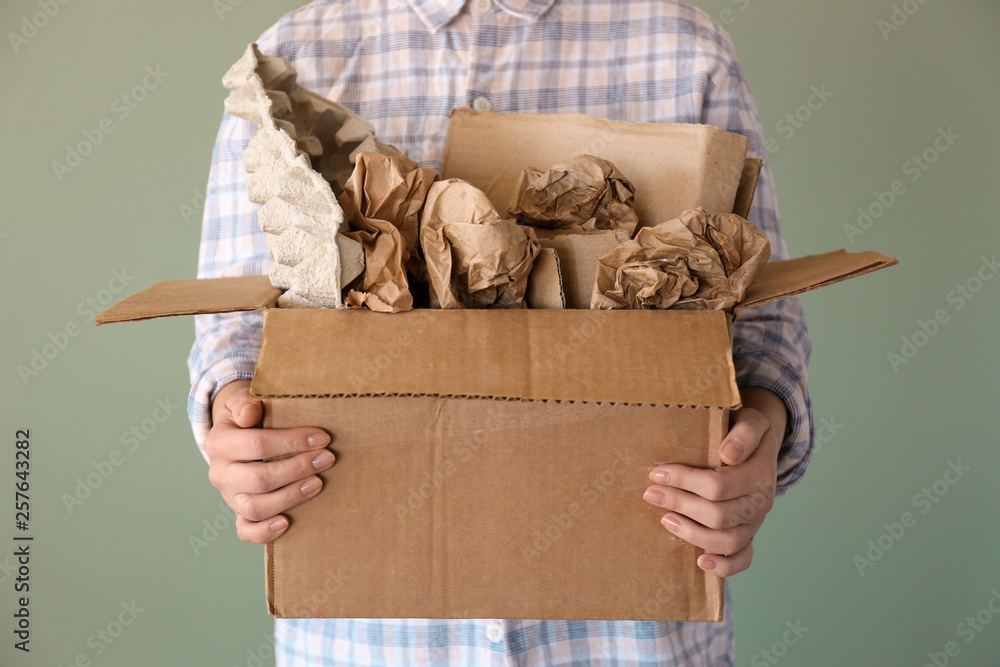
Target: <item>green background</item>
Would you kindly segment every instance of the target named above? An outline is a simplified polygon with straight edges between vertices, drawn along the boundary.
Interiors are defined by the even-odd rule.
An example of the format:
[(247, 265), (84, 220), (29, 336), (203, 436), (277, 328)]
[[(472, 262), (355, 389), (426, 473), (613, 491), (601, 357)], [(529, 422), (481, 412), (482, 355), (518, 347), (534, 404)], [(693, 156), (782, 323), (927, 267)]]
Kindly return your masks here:
[[(985, 0), (907, 2), (907, 22), (885, 36), (877, 23), (893, 18), (889, 0), (805, 3), (788, 0), (702, 0), (699, 4), (732, 33), (771, 144), (779, 204), (791, 253), (794, 257), (838, 248), (875, 249), (900, 258), (900, 267), (803, 297), (814, 345), (809, 378), (821, 445), (803, 482), (778, 503), (755, 542), (755, 565), (733, 580), (740, 664), (831, 665), (922, 665), (953, 640), (958, 650), (949, 665), (997, 665), (1000, 654), (1000, 617), (970, 637), (959, 625), (982, 610), (1000, 584), (997, 398), (1000, 279), (988, 281), (961, 307), (947, 295), (971, 279), (1000, 244), (996, 220), (1000, 41), (1000, 4)], [(119, 298), (163, 279), (195, 276), (201, 200), (225, 92), (219, 78), (250, 42), (299, 1), (239, 2), (187, 2), (77, 1), (68, 3), (25, 43), (0, 45), (0, 112), (3, 117), (0, 240), (2, 329), (2, 539), (13, 538), (14, 431), (31, 429), (32, 639), (30, 657), (13, 649), (13, 541), (0, 548), (0, 664), (69, 665), (79, 654), (100, 665), (246, 665), (269, 655), (272, 622), (263, 605), (263, 548), (240, 543), (192, 439), (184, 407), (189, 386), (185, 361), (194, 333), (187, 317), (95, 329), (86, 300)], [(60, 182), (51, 165), (108, 117), (115, 128)], [(906, 190), (853, 242), (844, 229), (899, 178)], [(942, 308), (945, 320), (912, 359), (894, 369), (887, 358)], [(64, 499), (117, 448), (125, 458), (81, 503), (67, 508)], [(22, 381), (17, 369), (68, 326), (75, 334), (39, 374)], [(904, 168), (947, 128), (959, 136), (914, 183)], [(121, 434), (153, 417), (158, 400), (177, 406), (134, 451), (124, 451)], [(167, 76), (123, 119), (115, 100), (141, 82), (149, 65)], [(2, 33), (22, 31), (23, 19), (40, 11), (37, 2), (5, 0), (0, 11)], [(133, 602), (142, 611), (107, 645), (96, 634)], [(880, 537), (892, 547), (860, 574), (857, 562)], [(906, 511), (916, 519), (899, 539), (882, 535)], [(803, 111), (814, 85), (833, 94), (816, 110)], [(809, 629), (793, 646), (782, 642), (787, 622)], [(943, 496), (928, 505), (913, 497), (936, 483)], [(969, 468), (952, 486), (943, 481), (950, 462)], [(781, 120), (796, 113), (808, 119), (794, 127)], [(196, 554), (190, 537), (206, 540)]]

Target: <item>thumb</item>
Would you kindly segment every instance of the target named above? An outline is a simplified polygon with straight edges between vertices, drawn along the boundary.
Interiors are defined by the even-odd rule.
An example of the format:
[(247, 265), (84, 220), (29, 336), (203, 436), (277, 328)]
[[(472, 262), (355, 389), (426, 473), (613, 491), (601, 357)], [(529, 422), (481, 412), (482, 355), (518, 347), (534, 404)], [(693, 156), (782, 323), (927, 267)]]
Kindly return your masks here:
[(259, 401), (255, 401), (251, 398), (248, 386), (239, 388), (226, 402), (225, 407), (231, 412), (233, 423), (240, 428), (250, 428), (260, 423), (263, 415), (262, 405)]
[(723, 463), (730, 466), (739, 464), (747, 460), (757, 448), (770, 427), (770, 423), (762, 413), (752, 408), (741, 408), (733, 413), (730, 430), (720, 446), (720, 457)]

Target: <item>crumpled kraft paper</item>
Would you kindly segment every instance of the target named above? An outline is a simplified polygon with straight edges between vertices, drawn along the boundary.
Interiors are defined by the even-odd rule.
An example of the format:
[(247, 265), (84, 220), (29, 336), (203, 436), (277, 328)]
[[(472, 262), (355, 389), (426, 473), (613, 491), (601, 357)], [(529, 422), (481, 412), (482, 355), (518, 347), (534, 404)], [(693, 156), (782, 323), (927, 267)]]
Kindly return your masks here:
[(595, 289), (591, 307), (602, 309), (709, 309), (728, 310), (741, 301), (770, 255), (769, 240), (756, 226), (736, 214), (710, 214), (700, 207), (683, 212), (679, 218), (641, 229), (636, 236), (599, 259), (596, 272)]
[(458, 178), (435, 182), (429, 191), (421, 218), (420, 241), (426, 263), (432, 301), (442, 308), (524, 308), (524, 296), (533, 262), (539, 251), (539, 244), (532, 229), (501, 218), (484, 193), (470, 184)]
[(544, 228), (564, 228), (579, 224), (585, 229), (619, 229), (627, 232), (630, 237), (639, 221), (633, 207), (635, 189), (629, 180), (610, 162), (591, 155), (579, 155), (565, 162), (554, 165), (544, 172), (531, 167), (524, 168), (516, 185), (509, 214), (517, 217), (522, 223)]
[(347, 297), (347, 305), (357, 307), (363, 305), (380, 312), (398, 312), (413, 309), (413, 296), (410, 290), (407, 269), (419, 277), (424, 274), (423, 262), (419, 254), (418, 220), (428, 192), (437, 177), (435, 172), (404, 156), (387, 156), (375, 153), (362, 152), (357, 155), (355, 169), (338, 201), (353, 231), (345, 235), (364, 245), (365, 268), (359, 289), (351, 290)]

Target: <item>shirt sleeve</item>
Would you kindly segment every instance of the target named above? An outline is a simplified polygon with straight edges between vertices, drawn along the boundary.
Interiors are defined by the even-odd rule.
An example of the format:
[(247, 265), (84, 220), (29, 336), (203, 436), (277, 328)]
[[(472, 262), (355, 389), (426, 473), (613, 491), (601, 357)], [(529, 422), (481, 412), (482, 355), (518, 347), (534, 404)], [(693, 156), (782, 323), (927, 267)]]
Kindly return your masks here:
[[(734, 325), (734, 359), (738, 387), (764, 387), (785, 401), (789, 419), (779, 455), (776, 494), (782, 494), (802, 476), (808, 464), (813, 448), (813, 417), (808, 388), (807, 368), (811, 347), (806, 321), (799, 299), (792, 297), (742, 311)], [(757, 108), (743, 75), (730, 37), (720, 28), (712, 64), (705, 68), (709, 73), (702, 110), (702, 122), (746, 136), (748, 140), (748, 156), (762, 158), (764, 162), (748, 219), (760, 228), (770, 240), (772, 261), (788, 259), (788, 251), (782, 233), (772, 173), (769, 164)]]
[[(256, 131), (254, 123), (225, 114), (214, 146), (205, 199), (197, 278), (208, 278), (265, 274), (271, 259), (257, 221), (258, 205), (250, 203), (245, 190), (245, 174), (241, 160), (242, 152)], [(262, 339), (262, 319), (260, 311), (195, 315), (195, 340), (188, 359), (191, 384), (187, 408), (196, 442), (206, 460), (205, 443), (211, 424), (210, 402), (222, 387), (235, 380), (252, 378)]]
[[(224, 113), (213, 150), (204, 204), (197, 278), (208, 278), (267, 274), (273, 259), (267, 247), (266, 235), (259, 227), (257, 213), (261, 206), (250, 202), (246, 192), (246, 175), (241, 156), (258, 129), (256, 124)], [(207, 461), (205, 444), (211, 425), (211, 403), (218, 391), (232, 381), (252, 378), (262, 342), (263, 318), (259, 311), (236, 313), (195, 315), (195, 340), (187, 360), (191, 382), (187, 411), (197, 446)], [(255, 40), (262, 53), (274, 54), (287, 42), (295, 16), (301, 9), (288, 13)], [(286, 60), (294, 60), (289, 53), (282, 53)]]

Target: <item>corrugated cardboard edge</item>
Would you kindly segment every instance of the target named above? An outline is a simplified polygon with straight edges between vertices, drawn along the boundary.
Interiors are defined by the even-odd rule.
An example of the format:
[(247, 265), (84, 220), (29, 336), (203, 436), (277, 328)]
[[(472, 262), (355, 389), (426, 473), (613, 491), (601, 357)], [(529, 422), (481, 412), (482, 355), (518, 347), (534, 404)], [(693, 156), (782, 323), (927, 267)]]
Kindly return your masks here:
[[(708, 467), (714, 469), (721, 467), (720, 445), (729, 431), (729, 418), (730, 410), (723, 408), (721, 412), (721, 418), (717, 420), (710, 420), (709, 424), (710, 428), (708, 459)], [(706, 603), (710, 609), (717, 609), (717, 614), (708, 620), (718, 622), (723, 621), (724, 611), (724, 579), (706, 572), (705, 578), (706, 594)]]
[[(275, 545), (273, 541), (265, 544), (265, 597), (267, 613), (273, 616), (278, 616), (280, 606), (276, 596), (275, 583)], [(273, 417), (270, 406), (266, 400), (262, 405), (263, 410), (262, 423), (263, 428), (268, 429), (273, 428)], [(256, 399), (259, 397), (254, 396), (251, 387), (251, 396)]]
[(748, 290), (744, 299), (734, 310), (734, 314), (745, 308), (750, 308), (833, 284), (898, 264), (898, 259), (873, 251), (851, 253), (843, 249), (832, 252), (767, 263), (755, 282)]
[[(254, 397), (415, 396), (695, 407), (734, 407), (739, 401), (725, 312), (712, 311), (479, 310), (416, 310), (388, 315), (353, 309), (319, 310), (264, 308), (264, 338), (250, 390)], [(567, 356), (588, 352), (587, 364), (566, 365)], [(342, 354), (344, 340), (353, 340), (352, 354)], [(517, 348), (504, 344), (512, 337), (524, 343)], [(450, 370), (455, 367), (465, 369), (459, 378)], [(307, 365), (295, 362), (301, 357), (312, 360)], [(594, 350), (606, 340), (615, 344)]]
[(282, 291), (271, 286), (268, 276), (250, 276), (163, 281), (123, 299), (95, 317), (96, 325), (120, 322), (137, 321), (168, 316), (250, 311), (274, 305)]
[(611, 251), (627, 238), (627, 233), (603, 230), (579, 234), (571, 233), (551, 233), (547, 231), (539, 234), (539, 242), (543, 249), (552, 249), (558, 255), (566, 307), (572, 309), (589, 309), (594, 291), (595, 272), (599, 258)]
[(763, 165), (763, 160), (759, 158), (747, 158), (745, 161), (741, 178), (737, 191), (733, 209), (733, 213), (747, 220), (752, 205), (760, 171)]
[(525, 295), (525, 301), (530, 309), (566, 309), (566, 299), (559, 255), (554, 249), (542, 247), (535, 261), (529, 276), (527, 288)]
[(265, 545), (265, 596), (267, 613), (273, 616), (277, 616), (277, 608), (275, 599), (274, 582), (274, 549), (273, 542), (270, 542)]

